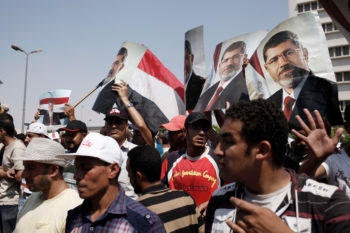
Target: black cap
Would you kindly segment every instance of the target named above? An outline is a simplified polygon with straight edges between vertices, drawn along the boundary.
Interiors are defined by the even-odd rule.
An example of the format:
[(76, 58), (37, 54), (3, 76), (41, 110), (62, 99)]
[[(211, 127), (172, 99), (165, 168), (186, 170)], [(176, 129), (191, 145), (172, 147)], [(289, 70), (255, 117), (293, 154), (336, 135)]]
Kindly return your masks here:
[(60, 131), (77, 132), (87, 132), (87, 127), (85, 123), (79, 120), (71, 120), (73, 121), (69, 121), (66, 127), (60, 128), (57, 130)]
[(185, 121), (185, 128), (188, 128), (189, 125), (194, 123), (198, 121), (204, 121), (206, 125), (207, 124), (210, 128), (211, 124), (211, 123), (203, 113), (199, 112), (193, 112), (189, 115), (188, 115)]
[(123, 109), (113, 108), (105, 115), (107, 116), (103, 119), (106, 121), (113, 117), (117, 117), (123, 119), (128, 120), (128, 113)]

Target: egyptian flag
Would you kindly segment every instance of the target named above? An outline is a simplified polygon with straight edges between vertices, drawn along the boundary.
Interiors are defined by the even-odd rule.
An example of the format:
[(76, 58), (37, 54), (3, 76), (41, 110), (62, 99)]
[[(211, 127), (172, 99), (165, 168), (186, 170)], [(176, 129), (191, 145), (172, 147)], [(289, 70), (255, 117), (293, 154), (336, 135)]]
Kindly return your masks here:
[[(56, 89), (58, 90), (48, 91), (40, 95), (39, 100), (40, 117), (38, 120), (39, 122), (44, 124), (48, 126), (53, 125), (62, 125), (66, 124), (68, 120), (65, 114), (64, 113), (65, 104), (69, 102), (70, 94), (71, 94), (71, 90), (61, 89)], [(51, 112), (50, 114), (48, 113)]]
[(343, 34), (347, 39), (350, 43), (350, 1), (348, 0), (320, 0), (320, 2), (328, 14), (332, 19), (334, 23), (338, 26)]
[(143, 117), (150, 130), (154, 133), (158, 131), (160, 125), (168, 122), (168, 119), (180, 114), (185, 114), (184, 95), (184, 86), (159, 60), (151, 51), (144, 46), (130, 42), (124, 42), (122, 46), (127, 50), (127, 56), (124, 61), (124, 67), (116, 74), (115, 78), (104, 86), (98, 96), (94, 104), (92, 109), (97, 112), (106, 114), (116, 103), (119, 107), (123, 107), (122, 103), (117, 93), (111, 90), (111, 86), (116, 82), (123, 80), (128, 84), (128, 96), (130, 100)]

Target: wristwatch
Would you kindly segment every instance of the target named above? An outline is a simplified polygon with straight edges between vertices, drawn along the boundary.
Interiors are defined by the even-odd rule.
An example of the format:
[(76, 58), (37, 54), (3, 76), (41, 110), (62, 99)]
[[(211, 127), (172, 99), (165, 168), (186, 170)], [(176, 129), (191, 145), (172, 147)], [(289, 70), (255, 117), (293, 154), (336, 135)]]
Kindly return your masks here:
[(135, 107), (134, 106), (132, 102), (130, 102), (127, 104), (126, 105), (127, 108), (131, 107)]

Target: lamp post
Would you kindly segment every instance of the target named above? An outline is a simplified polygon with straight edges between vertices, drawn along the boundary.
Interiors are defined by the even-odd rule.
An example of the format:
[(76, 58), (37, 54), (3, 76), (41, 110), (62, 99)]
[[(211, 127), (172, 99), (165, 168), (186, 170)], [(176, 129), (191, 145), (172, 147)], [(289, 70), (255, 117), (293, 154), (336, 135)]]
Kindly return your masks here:
[(30, 52), (27, 52), (18, 46), (16, 45), (11, 45), (11, 48), (17, 51), (23, 52), (26, 56), (26, 63), (25, 72), (24, 89), (23, 104), (22, 119), (21, 132), (24, 133), (25, 114), (26, 106), (26, 101), (27, 83), (27, 78), (28, 62), (28, 58), (30, 54), (42, 52), (42, 50), (41, 49), (37, 50), (34, 50)]

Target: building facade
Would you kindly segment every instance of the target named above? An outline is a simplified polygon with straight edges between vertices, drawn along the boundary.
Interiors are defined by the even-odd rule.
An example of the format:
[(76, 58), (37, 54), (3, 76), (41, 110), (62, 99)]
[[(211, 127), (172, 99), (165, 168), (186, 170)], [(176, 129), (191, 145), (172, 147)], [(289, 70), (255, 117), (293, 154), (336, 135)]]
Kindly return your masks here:
[(338, 87), (340, 108), (343, 114), (346, 105), (350, 103), (350, 46), (349, 42), (343, 35), (336, 24), (332, 20), (325, 10), (322, 5), (319, 1), (301, 0), (289, 0), (289, 17), (293, 17), (303, 13), (313, 11), (317, 11), (319, 15), (320, 19), (327, 41), (330, 56), (335, 74), (336, 79)]

